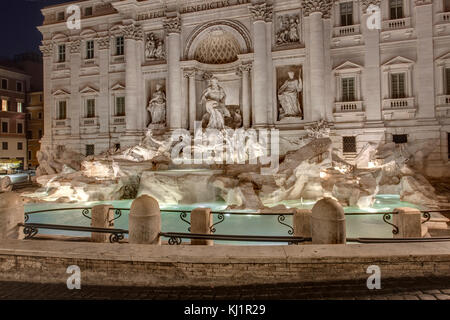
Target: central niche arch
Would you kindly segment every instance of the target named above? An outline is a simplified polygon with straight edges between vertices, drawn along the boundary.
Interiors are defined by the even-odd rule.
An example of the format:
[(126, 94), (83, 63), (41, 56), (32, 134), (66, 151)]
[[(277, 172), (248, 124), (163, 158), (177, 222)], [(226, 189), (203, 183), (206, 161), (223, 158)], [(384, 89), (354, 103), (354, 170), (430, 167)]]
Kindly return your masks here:
[(241, 50), (238, 42), (231, 33), (219, 28), (213, 28), (204, 39), (202, 39), (195, 50), (194, 57), (199, 62), (207, 64), (224, 64), (237, 61)]
[(224, 64), (234, 62), (238, 60), (238, 55), (251, 52), (251, 41), (250, 35), (246, 27), (238, 21), (228, 20), (218, 20), (206, 23), (196, 28), (189, 36), (184, 54), (187, 60), (196, 60), (202, 63), (209, 64)]

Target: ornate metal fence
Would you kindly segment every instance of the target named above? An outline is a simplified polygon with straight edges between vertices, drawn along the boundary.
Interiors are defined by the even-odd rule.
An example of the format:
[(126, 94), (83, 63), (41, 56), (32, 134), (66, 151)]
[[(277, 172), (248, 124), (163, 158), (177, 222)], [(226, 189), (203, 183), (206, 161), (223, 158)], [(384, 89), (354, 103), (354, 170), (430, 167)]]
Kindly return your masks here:
[[(294, 228), (286, 222), (286, 217), (294, 214), (291, 212), (275, 212), (263, 213), (249, 212), (227, 211), (212, 211), (211, 213), (215, 218), (213, 223), (210, 227), (211, 235), (201, 234), (166, 232), (161, 232), (161, 236), (168, 238), (169, 245), (180, 245), (183, 239), (199, 239), (250, 242), (279, 242), (292, 244), (311, 241), (311, 238), (294, 237)], [(62, 208), (25, 212), (25, 223), (19, 225), (23, 227), (23, 231), (26, 239), (31, 239), (37, 235), (40, 229), (97, 233), (105, 233), (110, 234), (109, 239), (111, 243), (117, 243), (122, 241), (129, 232), (125, 229), (117, 229), (111, 228), (116, 220), (122, 217), (124, 211), (131, 210), (127, 208), (111, 208), (114, 212), (112, 219), (108, 220), (110, 228), (99, 228), (83, 226), (77, 226), (53, 224), (33, 223), (28, 223), (30, 215), (42, 213), (79, 210), (82, 216), (91, 220), (92, 208), (82, 207), (74, 207), (72, 208)], [(265, 236), (243, 235), (224, 235), (216, 234), (217, 230), (217, 226), (225, 222), (228, 216), (243, 216), (261, 216), (276, 217), (276, 222), (286, 227), (288, 236)], [(450, 238), (391, 239), (389, 238), (348, 238), (346, 241), (364, 243), (410, 242), (425, 241), (450, 241)], [(398, 212), (382, 212), (380, 213), (345, 213), (346, 216), (350, 216), (377, 215), (382, 216), (382, 220), (393, 228), (392, 232), (394, 235), (399, 233), (399, 228), (391, 222), (392, 218)], [(191, 232), (190, 223), (188, 216), (192, 210), (176, 210), (162, 209), (160, 212), (170, 214), (178, 214), (181, 221), (189, 226), (186, 231)], [(432, 212), (449, 212), (449, 210), (425, 210), (420, 212), (422, 213), (422, 224), (430, 221)]]

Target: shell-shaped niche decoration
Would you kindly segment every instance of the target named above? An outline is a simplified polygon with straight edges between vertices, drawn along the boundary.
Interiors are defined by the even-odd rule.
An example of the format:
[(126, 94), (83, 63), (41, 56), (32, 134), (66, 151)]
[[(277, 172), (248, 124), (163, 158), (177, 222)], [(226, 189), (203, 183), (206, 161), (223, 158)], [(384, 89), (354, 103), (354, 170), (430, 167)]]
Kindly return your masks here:
[(209, 32), (203, 40), (202, 39), (196, 49), (194, 57), (199, 62), (207, 64), (224, 64), (234, 62), (238, 60), (238, 56), (240, 53), (240, 46), (238, 42), (232, 34), (220, 28), (215, 28)]

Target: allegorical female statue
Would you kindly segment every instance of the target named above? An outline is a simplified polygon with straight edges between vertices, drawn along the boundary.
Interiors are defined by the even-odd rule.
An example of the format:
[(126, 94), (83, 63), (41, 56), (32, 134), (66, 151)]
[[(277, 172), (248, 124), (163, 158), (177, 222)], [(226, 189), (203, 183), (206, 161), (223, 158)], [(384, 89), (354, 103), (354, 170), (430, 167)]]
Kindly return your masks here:
[(220, 86), (217, 77), (211, 78), (209, 86), (205, 90), (202, 95), (201, 99), (201, 103), (205, 106), (206, 110), (209, 115), (209, 121), (207, 127), (217, 129), (225, 129), (225, 117), (231, 117), (231, 115), (227, 108), (225, 104), (226, 96), (225, 92), (221, 86)]
[(298, 79), (294, 79), (294, 72), (288, 72), (289, 79), (279, 88), (278, 92), (278, 96), (281, 107), (280, 114), (280, 118), (289, 117), (303, 117), (303, 114), (299, 98), (299, 93), (302, 92), (303, 87), (301, 77)]
[(162, 85), (158, 84), (156, 86), (156, 90), (153, 94), (151, 99), (149, 102), (147, 109), (149, 111), (151, 120), (149, 124), (165, 124), (166, 120), (166, 97)]

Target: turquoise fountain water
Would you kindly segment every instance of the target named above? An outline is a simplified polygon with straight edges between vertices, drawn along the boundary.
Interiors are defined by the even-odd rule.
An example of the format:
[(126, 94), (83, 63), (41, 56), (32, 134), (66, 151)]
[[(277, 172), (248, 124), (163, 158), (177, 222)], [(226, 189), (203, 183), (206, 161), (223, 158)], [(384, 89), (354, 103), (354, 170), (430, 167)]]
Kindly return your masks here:
[[(246, 235), (288, 236), (288, 228), (278, 223), (277, 216), (249, 215), (241, 215), (225, 214), (225, 221), (216, 226), (216, 234)], [(379, 237), (392, 238), (392, 227), (384, 222), (381, 215), (359, 215), (346, 217), (347, 236), (352, 238), (363, 237)], [(188, 232), (189, 225), (182, 221), (179, 213), (168, 213), (163, 210), (190, 210), (200, 207), (208, 207), (215, 211), (224, 211), (227, 205), (223, 202), (215, 202), (211, 203), (198, 203), (190, 205), (161, 205), (162, 217), (162, 232)], [(35, 223), (41, 223), (82, 226), (90, 226), (90, 220), (81, 215), (81, 210), (65, 210), (61, 211), (32, 214), (28, 222)], [(397, 195), (383, 195), (377, 197), (373, 206), (364, 210), (353, 207), (346, 207), (344, 212), (378, 213), (391, 211), (398, 207), (412, 207), (424, 209), (409, 203), (400, 201)], [(58, 208), (89, 207), (99, 204), (110, 204), (116, 208), (130, 208), (132, 200), (117, 201), (89, 202), (70, 204), (49, 203), (31, 204), (25, 205), (25, 212), (44, 210), (50, 210)], [(285, 201), (281, 203), (292, 208), (313, 208), (314, 201)], [(40, 234), (61, 234), (71, 236), (89, 236), (89, 233), (41, 229)], [(115, 228), (128, 229), (128, 211), (123, 211), (121, 217), (115, 221)], [(236, 245), (263, 244), (267, 245), (269, 243), (254, 243), (224, 242), (218, 241), (216, 242)], [(285, 223), (292, 225), (292, 216), (287, 216)], [(219, 221), (216, 214), (213, 222)], [(187, 220), (191, 219), (188, 214)]]

